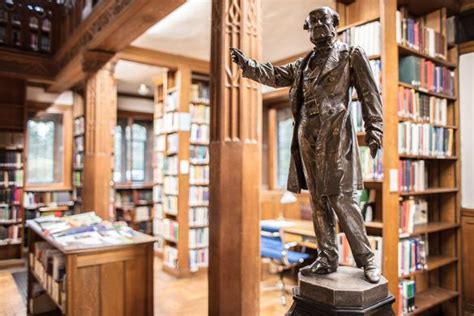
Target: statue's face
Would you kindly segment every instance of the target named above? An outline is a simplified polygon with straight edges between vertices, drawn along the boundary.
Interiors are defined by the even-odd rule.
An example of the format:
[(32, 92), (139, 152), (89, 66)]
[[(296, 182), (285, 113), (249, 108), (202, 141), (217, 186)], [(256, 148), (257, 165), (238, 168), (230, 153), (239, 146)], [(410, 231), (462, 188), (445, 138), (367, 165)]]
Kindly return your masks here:
[(310, 36), (310, 40), (315, 46), (323, 42), (326, 42), (327, 40), (336, 36), (336, 28), (334, 27), (333, 18), (332, 14), (328, 10), (322, 9), (311, 12), (308, 16), (306, 20), (306, 25)]

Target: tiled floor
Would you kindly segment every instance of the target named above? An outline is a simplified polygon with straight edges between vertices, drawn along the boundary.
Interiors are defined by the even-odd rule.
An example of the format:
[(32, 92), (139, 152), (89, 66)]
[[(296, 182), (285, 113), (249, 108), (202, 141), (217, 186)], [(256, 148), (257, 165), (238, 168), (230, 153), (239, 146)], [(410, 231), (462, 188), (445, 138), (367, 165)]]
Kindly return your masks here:
[[(194, 316), (207, 315), (208, 310), (207, 307), (208, 292), (207, 285), (207, 274), (201, 274), (190, 278), (178, 279), (162, 271), (161, 266), (161, 261), (156, 258), (155, 265), (155, 315), (166, 316)], [(8, 270), (0, 271), (0, 316), (21, 316), (26, 315), (26, 308), (14, 279), (11, 274), (19, 269), (10, 269)], [(260, 305), (261, 315), (268, 316), (284, 315), (291, 305), (291, 295), (287, 295), (287, 305), (283, 307), (280, 303), (280, 293), (277, 289), (272, 291), (262, 291), (261, 296)], [(264, 280), (261, 287), (270, 287), (276, 284), (278, 278), (274, 275), (269, 275), (264, 273)], [(289, 290), (294, 284), (291, 280), (287, 280)]]

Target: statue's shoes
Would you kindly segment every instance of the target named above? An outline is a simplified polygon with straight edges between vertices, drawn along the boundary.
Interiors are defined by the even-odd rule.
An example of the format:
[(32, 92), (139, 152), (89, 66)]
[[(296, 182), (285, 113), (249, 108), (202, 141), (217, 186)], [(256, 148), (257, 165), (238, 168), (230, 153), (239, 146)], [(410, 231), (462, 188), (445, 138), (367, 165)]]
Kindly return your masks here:
[(314, 274), (328, 274), (336, 271), (337, 269), (337, 262), (334, 264), (328, 264), (327, 259), (325, 260), (323, 259), (321, 260), (318, 258), (310, 265), (304, 267), (299, 270), (302, 275), (307, 276)]
[(377, 265), (374, 260), (370, 260), (364, 267), (364, 274), (366, 279), (371, 283), (378, 283), (380, 280), (381, 271)]

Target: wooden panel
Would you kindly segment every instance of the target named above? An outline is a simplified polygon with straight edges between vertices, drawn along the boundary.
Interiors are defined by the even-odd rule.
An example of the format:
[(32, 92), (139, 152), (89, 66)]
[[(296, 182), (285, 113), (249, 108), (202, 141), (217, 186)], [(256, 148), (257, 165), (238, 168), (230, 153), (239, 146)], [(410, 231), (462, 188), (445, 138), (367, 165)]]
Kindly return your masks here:
[[(124, 261), (115, 262), (104, 264), (100, 266), (101, 302), (101, 316), (120, 316), (125, 315), (125, 311), (124, 307), (126, 298), (124, 294), (125, 292), (125, 281), (123, 277), (124, 273)], [(140, 267), (135, 267), (136, 269)]]
[(145, 267), (145, 257), (141, 257), (134, 260), (125, 261), (125, 315), (147, 315), (147, 286), (146, 288), (147, 280), (147, 275)]
[(343, 15), (345, 18), (345, 24), (340, 26), (344, 26), (346, 25), (355, 23), (366, 20), (371, 20), (380, 16), (380, 0), (359, 0), (345, 6), (345, 11)]
[(473, 310), (474, 310), (474, 256), (472, 255), (474, 252), (474, 243), (472, 242), (474, 239), (474, 217), (463, 216), (462, 221), (462, 237), (463, 243), (462, 258), (463, 288), (464, 295), (463, 296), (463, 302), (464, 306)]
[(97, 265), (111, 263), (122, 261), (131, 260), (139, 256), (145, 256), (145, 249), (133, 247), (134, 248), (119, 249), (121, 250), (103, 252), (80, 255), (77, 256), (77, 267), (84, 267), (93, 265)]
[(100, 298), (101, 298), (100, 291), (100, 266), (91, 266), (77, 269), (75, 275), (75, 282), (72, 287), (73, 289), (72, 295), (74, 296), (74, 307), (73, 305), (74, 315), (81, 316), (97, 316), (102, 314), (100, 309), (101, 305)]

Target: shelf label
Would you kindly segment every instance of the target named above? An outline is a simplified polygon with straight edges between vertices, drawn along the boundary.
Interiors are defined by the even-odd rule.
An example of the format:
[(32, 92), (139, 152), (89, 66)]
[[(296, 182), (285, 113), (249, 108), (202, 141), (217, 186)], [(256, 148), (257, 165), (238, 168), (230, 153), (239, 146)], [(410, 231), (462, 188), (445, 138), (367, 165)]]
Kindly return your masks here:
[(390, 174), (389, 178), (390, 182), (390, 189), (389, 187), (390, 192), (398, 192), (398, 169), (390, 169), (389, 175)]
[(183, 174), (188, 174), (189, 172), (189, 161), (187, 160), (180, 160), (180, 173)]

